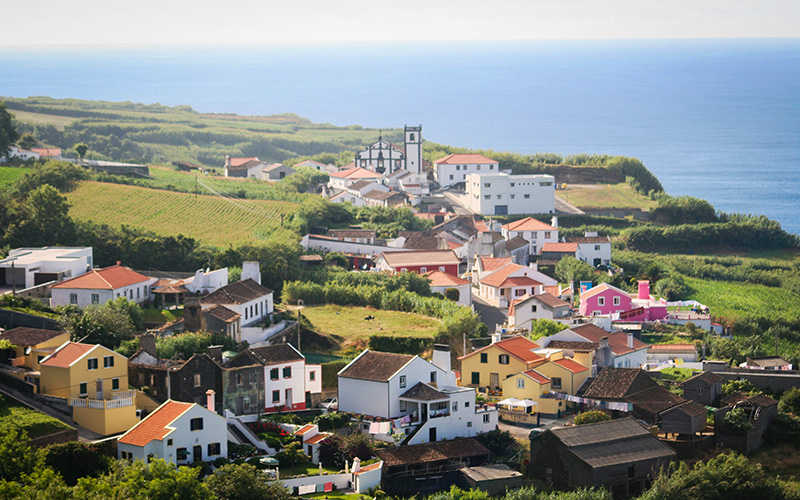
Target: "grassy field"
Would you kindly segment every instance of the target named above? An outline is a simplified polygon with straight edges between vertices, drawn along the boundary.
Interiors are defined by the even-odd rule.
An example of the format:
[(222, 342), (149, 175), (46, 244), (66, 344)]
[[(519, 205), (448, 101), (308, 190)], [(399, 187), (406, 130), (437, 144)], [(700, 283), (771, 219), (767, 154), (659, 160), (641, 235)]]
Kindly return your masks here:
[(42, 413), (20, 405), (14, 401), (0, 395), (0, 433), (4, 433), (12, 428), (16, 428), (24, 430), (30, 438), (35, 438), (71, 428), (69, 426), (58, 420)]
[(658, 203), (649, 198), (635, 192), (631, 186), (624, 183), (618, 184), (602, 184), (587, 186), (570, 186), (565, 190), (556, 190), (556, 195), (571, 204), (581, 208), (634, 208), (649, 209), (655, 207)]
[(124, 225), (153, 231), (163, 235), (183, 234), (195, 238), (204, 244), (220, 247), (240, 243), (255, 243), (270, 238), (294, 238), (294, 233), (280, 227), (281, 215), (290, 215), (296, 207), (294, 203), (262, 200), (244, 200), (234, 202), (220, 197), (180, 193), (123, 185), (92, 182), (82, 182), (78, 188), (66, 195), (71, 206), (70, 214), (80, 220), (87, 220), (114, 226)]
[(158, 308), (143, 308), (144, 320), (146, 322), (151, 322), (166, 323), (177, 319), (183, 317), (184, 311), (183, 309), (177, 309), (169, 310)]
[[(436, 319), (412, 313), (384, 310), (379, 310), (357, 307), (344, 307), (332, 305), (304, 307), (301, 314), (309, 320), (317, 332), (344, 338), (346, 341), (355, 342), (366, 339), (374, 335), (387, 335), (405, 337), (432, 337), (435, 333), (440, 322)], [(368, 316), (375, 316), (374, 320), (364, 320)]]
[(731, 319), (744, 316), (778, 316), (795, 321), (800, 320), (800, 301), (796, 295), (784, 289), (769, 287), (761, 285), (704, 280), (693, 278), (684, 278), (690, 289), (687, 300), (694, 299), (709, 307), (713, 316)]
[[(177, 171), (166, 167), (150, 166), (150, 173), (153, 179), (138, 180), (153, 188), (175, 190), (193, 193), (196, 189), (199, 194), (214, 194), (208, 188), (223, 194), (240, 197), (243, 192), (248, 199), (282, 199), (287, 195), (276, 190), (276, 183), (242, 178), (230, 178), (219, 176), (209, 176)], [(313, 195), (295, 194), (291, 196), (298, 201), (307, 196)]]
[(0, 189), (6, 189), (12, 185), (16, 180), (23, 176), (27, 169), (23, 167), (12, 167), (2, 166), (0, 169)]

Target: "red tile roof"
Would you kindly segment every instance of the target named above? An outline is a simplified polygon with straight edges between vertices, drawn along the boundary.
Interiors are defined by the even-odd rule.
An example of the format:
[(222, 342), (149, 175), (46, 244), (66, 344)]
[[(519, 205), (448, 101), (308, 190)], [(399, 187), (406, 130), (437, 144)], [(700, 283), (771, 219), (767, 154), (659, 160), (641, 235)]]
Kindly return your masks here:
[(633, 337), (633, 349), (628, 347), (628, 334), (622, 331), (608, 332), (592, 324), (587, 324), (576, 327), (570, 328), (570, 330), (585, 338), (590, 342), (599, 343), (603, 337), (607, 337), (609, 345), (616, 356), (623, 355), (638, 350), (648, 348), (647, 344)]
[(231, 157), (230, 160), (230, 165), (231, 167), (235, 167), (243, 165), (245, 163), (252, 161), (258, 161), (258, 157)]
[(344, 170), (330, 174), (330, 177), (335, 178), (361, 179), (374, 178), (380, 178), (381, 175), (366, 169), (359, 167), (354, 167), (349, 169)]
[(379, 461), (379, 462), (374, 463), (363, 467), (357, 472), (352, 473), (355, 475), (357, 475), (377, 469), (383, 466), (383, 462)]
[(579, 373), (583, 371), (588, 370), (588, 368), (575, 361), (571, 359), (566, 358), (562, 358), (552, 362), (574, 373)]
[(318, 443), (329, 437), (330, 434), (325, 433), (321, 433), (313, 436), (307, 440), (304, 440), (303, 444), (308, 444), (313, 445)]
[(498, 285), (499, 288), (512, 287), (520, 287), (539, 286), (543, 284), (526, 276), (522, 276), (520, 277), (511, 277), (507, 278)]
[(501, 268), (506, 265), (511, 264), (511, 257), (499, 258), (492, 258), (488, 257), (478, 256), (479, 261), (480, 259), (481, 266), (484, 272), (489, 271), (494, 271)]
[(480, 284), (496, 287), (501, 285), (511, 274), (525, 268), (523, 266), (511, 263), (501, 268), (487, 277), (481, 280)]
[(432, 267), (448, 265), (458, 265), (461, 261), (452, 250), (429, 250), (425, 251), (409, 251), (387, 252), (382, 253), (381, 255), (390, 267), (395, 268), (406, 266), (428, 266)]
[(494, 346), (522, 361), (528, 363), (544, 360), (541, 356), (532, 352), (534, 349), (538, 349), (540, 346), (522, 335), (491, 344), (459, 358), (463, 359), (484, 351)]
[(174, 430), (168, 427), (179, 417), (191, 408), (196, 403), (187, 403), (170, 400), (168, 400), (118, 439), (119, 443), (142, 447), (154, 440), (161, 440)]
[(314, 429), (315, 425), (311, 424), (307, 424), (295, 432), (295, 435), (303, 436), (305, 434), (313, 429)]
[(431, 281), (430, 286), (435, 287), (450, 286), (454, 287), (471, 284), (470, 282), (453, 275), (437, 270), (425, 274)]
[(497, 164), (499, 162), (478, 154), (451, 154), (435, 161), (434, 164)]
[(41, 366), (62, 367), (68, 367), (97, 346), (96, 344), (86, 344), (74, 342), (67, 342), (56, 350), (56, 351), (41, 362)]
[(523, 219), (503, 225), (502, 228), (511, 231), (557, 231), (558, 229), (544, 222), (538, 220), (531, 217), (528, 217)]
[(61, 148), (31, 148), (31, 151), (37, 153), (41, 156), (48, 157), (53, 157), (61, 155)]
[(653, 344), (648, 347), (648, 352), (669, 353), (688, 353), (686, 352), (694, 353), (698, 352), (694, 344)]
[(524, 372), (525, 376), (526, 375), (540, 384), (545, 384), (551, 382), (549, 378), (545, 376), (534, 370), (529, 370)]
[(94, 289), (113, 290), (148, 281), (149, 278), (119, 264), (101, 269), (93, 269), (84, 274), (68, 280), (64, 281), (52, 286), (51, 288), (69, 289)]
[(557, 253), (566, 252), (576, 252), (578, 248), (578, 244), (566, 242), (567, 243), (545, 243), (542, 248), (540, 252), (559, 252)]

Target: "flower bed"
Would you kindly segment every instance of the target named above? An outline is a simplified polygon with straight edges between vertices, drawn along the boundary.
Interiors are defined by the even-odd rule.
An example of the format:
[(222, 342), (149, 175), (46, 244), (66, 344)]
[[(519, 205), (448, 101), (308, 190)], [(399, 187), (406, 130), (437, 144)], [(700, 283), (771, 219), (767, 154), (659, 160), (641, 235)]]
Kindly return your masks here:
[(246, 424), (260, 439), (266, 442), (269, 447), (278, 450), (296, 440), (294, 434), (288, 432), (282, 428), (276, 423), (268, 421), (252, 422)]

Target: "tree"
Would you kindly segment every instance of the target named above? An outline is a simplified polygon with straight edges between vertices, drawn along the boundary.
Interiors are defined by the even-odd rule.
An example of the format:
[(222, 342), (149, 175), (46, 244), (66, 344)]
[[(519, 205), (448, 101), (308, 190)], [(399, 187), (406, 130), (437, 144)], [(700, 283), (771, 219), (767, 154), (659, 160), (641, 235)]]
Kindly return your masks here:
[(607, 421), (612, 419), (608, 414), (598, 410), (593, 410), (581, 413), (574, 418), (573, 423), (576, 425), (580, 425), (593, 423)]
[(795, 416), (800, 416), (800, 389), (795, 387), (784, 392), (781, 396), (778, 408), (779, 412), (791, 414)]
[(458, 301), (460, 297), (460, 293), (458, 289), (456, 288), (451, 288), (453, 287), (445, 289), (444, 295), (446, 299), (456, 302), (458, 302)]
[(290, 499), (290, 495), (281, 482), (269, 480), (265, 474), (257, 470), (254, 466), (247, 464), (229, 464), (221, 467), (205, 479), (205, 484), (212, 494), (220, 500), (259, 500), (263, 499), (280, 500)]
[(30, 192), (20, 208), (17, 221), (11, 224), (6, 232), (5, 241), (13, 247), (26, 246), (42, 246), (54, 244), (69, 244), (75, 238), (75, 224), (68, 214), (69, 205), (65, 198), (52, 186), (45, 184)]
[(44, 464), (61, 474), (67, 485), (74, 486), (80, 478), (89, 476), (98, 477), (107, 471), (111, 459), (96, 447), (74, 441), (50, 446), (44, 450)]
[(63, 309), (59, 322), (62, 328), (69, 333), (73, 341), (101, 344), (110, 349), (116, 349), (122, 341), (133, 338), (136, 330), (130, 316), (124, 311), (117, 309), (111, 302), (103, 305), (92, 305), (82, 310), (70, 307)]
[(10, 150), (9, 146), (15, 143), (19, 137), (19, 134), (13, 124), (13, 115), (8, 112), (4, 102), (0, 102), (0, 158), (6, 157), (10, 154)]
[(562, 282), (591, 281), (594, 276), (594, 269), (587, 263), (579, 260), (574, 257), (569, 256), (563, 258), (556, 264), (555, 271), (555, 275), (558, 280)]
[(74, 149), (81, 159), (83, 159), (86, 153), (89, 149), (89, 146), (85, 143), (80, 142), (74, 145)]
[(726, 434), (742, 435), (746, 434), (748, 430), (752, 429), (754, 425), (750, 420), (746, 411), (741, 408), (734, 408), (724, 415), (722, 428)]
[(155, 459), (148, 463), (136, 460), (131, 463), (113, 462), (108, 473), (98, 478), (82, 478), (73, 490), (73, 497), (78, 498), (113, 498), (131, 500), (202, 500), (210, 498), (211, 494), (206, 484), (198, 479), (200, 469), (192, 467), (177, 467), (160, 459)]
[(29, 149), (34, 147), (39, 143), (33, 135), (29, 133), (26, 133), (21, 136), (17, 142), (17, 145), (21, 148), (25, 149)]
[(546, 319), (539, 319), (532, 322), (529, 338), (534, 341), (540, 338), (556, 334), (557, 333), (568, 328), (566, 324), (557, 321)]
[(29, 474), (35, 469), (39, 460), (39, 456), (30, 446), (27, 434), (23, 431), (17, 429), (16, 427), (10, 426), (0, 437), (0, 469), (0, 480), (11, 481), (19, 481), (24, 475)]

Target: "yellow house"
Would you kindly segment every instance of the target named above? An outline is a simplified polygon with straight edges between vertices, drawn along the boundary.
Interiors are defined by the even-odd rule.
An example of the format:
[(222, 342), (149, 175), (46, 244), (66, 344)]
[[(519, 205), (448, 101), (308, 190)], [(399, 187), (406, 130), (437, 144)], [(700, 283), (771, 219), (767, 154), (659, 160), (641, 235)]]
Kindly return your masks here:
[(590, 372), (589, 368), (569, 358), (562, 358), (544, 363), (534, 368), (540, 373), (550, 379), (552, 391), (573, 395), (579, 390), (589, 376)]
[(565, 409), (565, 401), (552, 398), (544, 398), (540, 396), (549, 393), (551, 389), (551, 380), (536, 370), (530, 370), (513, 375), (505, 379), (502, 384), (503, 395), (507, 398), (515, 398), (520, 400), (529, 399), (537, 403), (533, 408), (532, 413), (537, 413), (558, 418)]
[(69, 340), (68, 332), (33, 328), (19, 327), (0, 333), (0, 340), (6, 340), (14, 346), (12, 350), (6, 351), (3, 361), (12, 366), (12, 373), (30, 383), (39, 386), (39, 362), (52, 353), (60, 346)]
[(40, 393), (65, 398), (73, 410), (73, 422), (101, 435), (107, 435), (126, 431), (137, 423), (134, 391), (128, 389), (128, 367), (127, 358), (101, 345), (66, 342), (40, 362)]
[(515, 374), (529, 370), (536, 364), (541, 362), (545, 359), (533, 351), (540, 347), (534, 342), (523, 336), (519, 336), (493, 343), (459, 358), (461, 362), (461, 385), (468, 387), (487, 388), (491, 394), (499, 397), (503, 380)]

